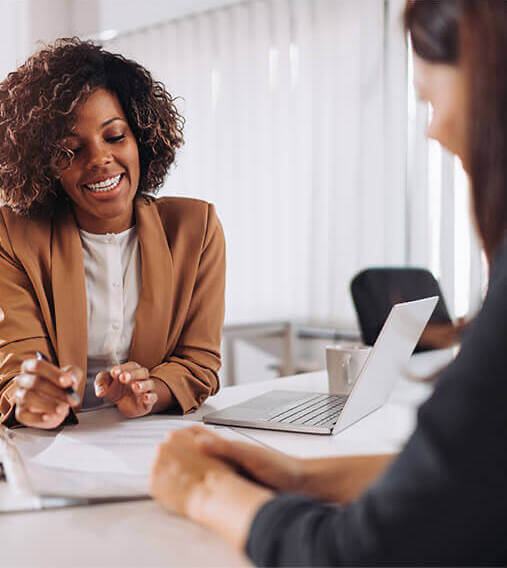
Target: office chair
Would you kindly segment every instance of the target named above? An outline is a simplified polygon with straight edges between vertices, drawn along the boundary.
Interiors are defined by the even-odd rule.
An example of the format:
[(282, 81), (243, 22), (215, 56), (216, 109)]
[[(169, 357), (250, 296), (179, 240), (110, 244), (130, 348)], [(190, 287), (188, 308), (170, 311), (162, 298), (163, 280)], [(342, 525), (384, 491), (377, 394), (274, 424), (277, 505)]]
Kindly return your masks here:
[[(439, 300), (427, 326), (434, 324), (453, 325), (438, 282), (429, 270), (418, 268), (378, 268), (366, 269), (358, 273), (351, 282), (351, 293), (358, 317), (363, 341), (367, 345), (373, 345), (393, 305), (400, 302), (412, 301), (430, 296), (439, 296)], [(426, 345), (422, 345), (420, 340), (414, 352), (431, 350), (436, 347)]]

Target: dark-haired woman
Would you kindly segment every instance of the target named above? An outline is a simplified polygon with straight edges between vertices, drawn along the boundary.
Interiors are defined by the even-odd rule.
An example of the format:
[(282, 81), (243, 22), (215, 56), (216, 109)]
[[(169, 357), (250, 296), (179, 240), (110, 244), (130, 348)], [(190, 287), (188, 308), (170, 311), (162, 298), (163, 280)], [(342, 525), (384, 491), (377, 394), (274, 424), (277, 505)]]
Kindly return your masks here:
[(133, 417), (170, 410), (186, 413), (195, 410), (210, 395), (217, 391), (221, 333), (224, 311), (225, 250), (222, 229), (211, 204), (191, 199), (153, 197), (182, 143), (182, 121), (168, 92), (141, 66), (89, 43), (75, 39), (61, 40), (34, 55), (0, 84), (0, 317), (0, 419), (6, 426), (23, 425), (48, 429), (76, 419), (76, 412), (113, 404), (124, 416)]
[(200, 429), (179, 431), (161, 446), (152, 474), (152, 493), (165, 507), (183, 514), (210, 528), (246, 551), (256, 564), (269, 566), (286, 565), (507, 565), (507, 86), (507, 2), (500, 0), (417, 0), (407, 4), (404, 20), (416, 53), (415, 78), (420, 96), (433, 104), (433, 119), (428, 133), (460, 157), (471, 176), (475, 221), (490, 264), (489, 289), (481, 311), (468, 329), (457, 359), (442, 372), (433, 394), (419, 411), (417, 428), (400, 454), (394, 459), (378, 456), (312, 460), (300, 460), (258, 447), (227, 441)]

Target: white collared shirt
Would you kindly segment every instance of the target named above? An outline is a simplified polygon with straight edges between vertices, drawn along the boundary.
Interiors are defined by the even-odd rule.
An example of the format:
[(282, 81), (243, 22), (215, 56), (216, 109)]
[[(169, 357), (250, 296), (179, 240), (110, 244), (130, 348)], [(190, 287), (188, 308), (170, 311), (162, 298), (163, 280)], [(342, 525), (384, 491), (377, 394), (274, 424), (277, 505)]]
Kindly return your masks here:
[(141, 261), (137, 233), (135, 226), (121, 233), (95, 234), (80, 230), (83, 252), (87, 302), (88, 345), (87, 352), (87, 382), (83, 402), (83, 409), (104, 405), (103, 400), (96, 397), (94, 391), (94, 381), (98, 372), (109, 369), (113, 366), (128, 361), (135, 324), (137, 307), (141, 290)]

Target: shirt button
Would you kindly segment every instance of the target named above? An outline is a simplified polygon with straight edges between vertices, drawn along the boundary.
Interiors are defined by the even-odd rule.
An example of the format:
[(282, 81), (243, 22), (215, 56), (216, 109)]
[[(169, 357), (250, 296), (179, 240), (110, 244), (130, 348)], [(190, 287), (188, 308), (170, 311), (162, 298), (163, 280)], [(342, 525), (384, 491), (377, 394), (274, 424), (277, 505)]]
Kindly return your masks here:
[(116, 281), (114, 283), (113, 281), (113, 286), (114, 288), (118, 288), (120, 286), (120, 282)]
[(112, 328), (115, 330), (119, 330), (120, 326), (119, 323), (116, 322), (112, 324)]

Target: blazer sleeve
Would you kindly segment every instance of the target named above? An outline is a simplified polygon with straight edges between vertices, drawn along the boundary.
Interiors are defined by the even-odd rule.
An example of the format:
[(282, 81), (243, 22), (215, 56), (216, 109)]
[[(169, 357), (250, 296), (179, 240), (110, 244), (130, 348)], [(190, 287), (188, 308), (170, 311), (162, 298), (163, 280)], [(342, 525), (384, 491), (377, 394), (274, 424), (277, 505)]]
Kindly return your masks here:
[(225, 307), (225, 241), (222, 227), (216, 215), (213, 204), (209, 204), (205, 236), (203, 240), (194, 288), (184, 326), (175, 350), (167, 356), (166, 361), (150, 370), (150, 376), (163, 380), (171, 390), (184, 414), (195, 411), (207, 397), (216, 393), (219, 387), (218, 372), (221, 365), (220, 349)]
[(10, 427), (17, 424), (14, 415), (15, 399), (14, 401), (15, 386), (13, 378), (20, 374), (21, 364), (25, 359), (34, 357), (36, 351), (40, 351), (51, 360), (53, 359), (51, 347), (46, 329), (35, 293), (29, 278), (23, 266), (16, 258), (12, 249), (3, 219), (0, 214), (0, 422)]
[(267, 503), (258, 513), (252, 525), (247, 548), (256, 565), (269, 566), (316, 566), (473, 565), (504, 565), (507, 560), (507, 450), (507, 375), (506, 371), (507, 311), (507, 247), (502, 270), (491, 283), (483, 308), (465, 336), (459, 355), (440, 377), (433, 395), (419, 410), (417, 428), (401, 453), (378, 482), (354, 503), (341, 506), (331, 506), (298, 495), (282, 495)]

